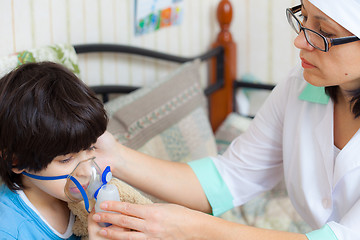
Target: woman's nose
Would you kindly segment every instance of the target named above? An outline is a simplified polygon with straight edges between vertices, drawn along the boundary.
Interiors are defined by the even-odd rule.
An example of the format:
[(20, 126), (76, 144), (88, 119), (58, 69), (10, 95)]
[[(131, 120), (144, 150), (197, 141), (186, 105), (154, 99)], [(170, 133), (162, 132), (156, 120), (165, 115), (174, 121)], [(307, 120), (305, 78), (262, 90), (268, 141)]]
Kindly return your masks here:
[(305, 31), (301, 31), (295, 39), (294, 42), (295, 47), (301, 50), (304, 50), (311, 51), (315, 49), (314, 47), (310, 45), (306, 39), (304, 32)]

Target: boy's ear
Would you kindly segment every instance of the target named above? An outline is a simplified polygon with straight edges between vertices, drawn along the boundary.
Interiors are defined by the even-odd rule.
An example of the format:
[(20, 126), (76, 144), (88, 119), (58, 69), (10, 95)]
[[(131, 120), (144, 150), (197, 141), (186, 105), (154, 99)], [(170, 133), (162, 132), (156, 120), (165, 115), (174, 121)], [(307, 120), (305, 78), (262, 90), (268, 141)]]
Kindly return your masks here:
[(21, 174), (24, 170), (19, 170), (18, 168), (14, 167), (13, 166), (12, 171), (17, 174)]
[(17, 174), (21, 174), (24, 170), (20, 170), (16, 167), (18, 162), (18, 159), (14, 156), (13, 156), (12, 171)]

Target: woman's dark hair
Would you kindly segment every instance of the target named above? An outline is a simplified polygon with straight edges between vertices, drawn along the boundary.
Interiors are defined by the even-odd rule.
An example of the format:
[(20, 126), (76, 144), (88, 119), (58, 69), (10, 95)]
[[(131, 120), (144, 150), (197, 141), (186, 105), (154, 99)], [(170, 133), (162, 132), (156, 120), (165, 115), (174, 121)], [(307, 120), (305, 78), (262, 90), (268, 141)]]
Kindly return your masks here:
[(108, 120), (102, 103), (89, 88), (70, 71), (61, 65), (49, 62), (29, 63), (21, 66), (9, 73), (0, 80), (0, 175), (5, 184), (12, 190), (22, 189), (21, 174), (15, 174), (11, 169), (15, 167), (20, 170), (39, 171), (46, 168), (56, 156), (74, 153), (87, 149), (105, 132)]
[[(358, 89), (356, 90), (350, 91), (349, 93), (352, 97), (351, 101), (352, 113), (353, 113), (355, 118), (358, 118), (360, 115), (360, 89)], [(326, 94), (330, 96), (334, 102), (337, 102), (337, 98), (338, 86), (331, 86), (329, 87), (325, 87), (325, 90)]]

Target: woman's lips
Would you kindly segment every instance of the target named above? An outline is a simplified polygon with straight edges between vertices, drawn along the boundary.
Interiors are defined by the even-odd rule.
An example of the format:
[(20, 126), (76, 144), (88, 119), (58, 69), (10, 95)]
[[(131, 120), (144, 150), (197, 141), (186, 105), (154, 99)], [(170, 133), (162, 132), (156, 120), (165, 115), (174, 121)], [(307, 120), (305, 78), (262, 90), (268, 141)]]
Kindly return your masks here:
[(303, 58), (301, 58), (302, 63), (301, 61), (301, 63), (303, 68), (307, 68), (307, 69), (311, 68), (315, 68), (315, 66), (310, 63)]

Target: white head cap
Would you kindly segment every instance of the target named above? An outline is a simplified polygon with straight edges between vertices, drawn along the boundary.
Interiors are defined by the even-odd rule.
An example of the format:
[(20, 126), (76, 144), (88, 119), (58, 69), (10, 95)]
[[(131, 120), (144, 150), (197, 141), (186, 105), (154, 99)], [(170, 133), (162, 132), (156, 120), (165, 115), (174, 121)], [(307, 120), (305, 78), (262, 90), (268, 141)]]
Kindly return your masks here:
[(343, 27), (355, 35), (360, 38), (360, 0), (309, 0), (311, 3)]

